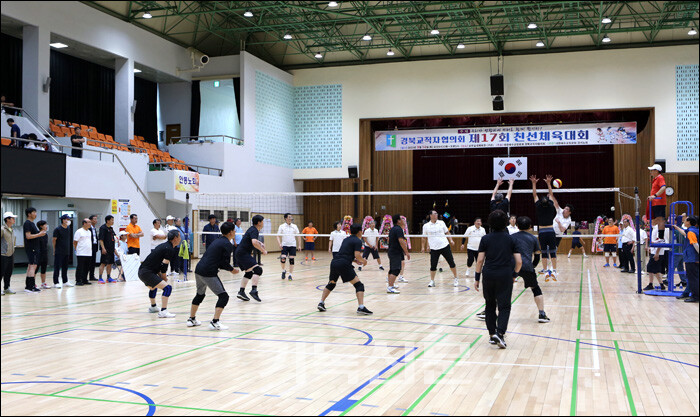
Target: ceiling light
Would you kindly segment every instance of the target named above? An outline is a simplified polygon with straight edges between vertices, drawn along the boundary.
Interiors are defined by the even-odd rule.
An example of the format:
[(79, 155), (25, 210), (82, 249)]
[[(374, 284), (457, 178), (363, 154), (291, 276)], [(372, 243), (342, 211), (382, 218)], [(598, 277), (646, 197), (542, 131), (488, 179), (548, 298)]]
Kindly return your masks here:
[(324, 58), (323, 57), (323, 55), (319, 52), (318, 51), (315, 55), (315, 58), (320, 59)]
[(367, 34), (363, 36), (362, 40), (365, 41), (371, 41), (372, 39), (371, 35)]
[(328, 3), (328, 7), (338, 7), (338, 3), (335, 1), (331, 1)]
[(246, 11), (245, 11), (243, 15), (245, 17), (249, 17), (247, 18), (253, 17), (253, 13), (249, 10), (248, 10)]
[(457, 45), (457, 49), (464, 49), (465, 47), (466, 46), (462, 43), (460, 43)]
[(148, 19), (152, 18), (152, 14), (151, 16), (150, 12), (145, 12), (142, 17), (146, 19)]
[(433, 35), (438, 35), (440, 33), (438, 29), (434, 29), (429, 32)]
[(688, 35), (693, 36), (698, 34), (696, 33), (698, 33), (696, 29), (692, 28), (691, 28), (688, 33)]
[(135, 68), (134, 68), (133, 72), (136, 73), (141, 73), (142, 71), (142, 70)]
[(607, 35), (606, 34), (602, 40), (603, 43), (607, 43), (611, 42), (611, 38), (607, 37), (609, 36)]
[(388, 57), (389, 56), (393, 56), (395, 54), (390, 48), (387, 52)]
[(530, 23), (529, 23), (527, 27), (529, 28), (527, 29), (536, 29), (538, 27), (536, 23), (532, 22)]
[(55, 48), (58, 49), (64, 48), (68, 47), (68, 45), (58, 42), (54, 43), (51, 43), (50, 46)]
[(609, 24), (613, 21), (608, 17), (604, 17), (603, 19), (602, 17), (601, 23), (605, 24)]
[(539, 40), (536, 44), (537, 47), (543, 47), (545, 46), (544, 42), (540, 41)]
[(292, 35), (288, 33), (287, 33), (282, 37), (287, 40), (291, 40), (292, 39)]

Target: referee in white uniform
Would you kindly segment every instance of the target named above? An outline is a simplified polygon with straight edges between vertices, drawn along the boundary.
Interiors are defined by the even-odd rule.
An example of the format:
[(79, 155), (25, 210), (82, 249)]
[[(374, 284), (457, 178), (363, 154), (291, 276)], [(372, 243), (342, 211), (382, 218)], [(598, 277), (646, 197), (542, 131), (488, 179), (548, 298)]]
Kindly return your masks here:
[[(282, 271), (280, 279), (285, 280), (285, 276), (290, 282), (292, 279), (292, 275), (294, 267), (297, 248), (301, 246), (301, 240), (299, 236), (294, 236), (300, 234), (298, 227), (293, 223), (293, 216), (289, 213), (284, 213), (284, 220), (286, 221), (279, 226), (277, 239), (281, 250), (281, 254), (280, 258)], [(286, 261), (289, 257), (289, 275), (286, 277)]]
[[(454, 287), (458, 286), (458, 282), (456, 266), (453, 257), (450, 246), (454, 243), (447, 227), (443, 221), (438, 219), (438, 213), (434, 210), (430, 210), (430, 221), (423, 225), (422, 234), (430, 236), (427, 239), (431, 256), (430, 275), (431, 279), (428, 286), (432, 287), (436, 286), (434, 280), (437, 269), (439, 257), (443, 256), (447, 262), (453, 274), (454, 280)], [(421, 252), (425, 252), (426, 246), (426, 238), (422, 237), (422, 243)]]

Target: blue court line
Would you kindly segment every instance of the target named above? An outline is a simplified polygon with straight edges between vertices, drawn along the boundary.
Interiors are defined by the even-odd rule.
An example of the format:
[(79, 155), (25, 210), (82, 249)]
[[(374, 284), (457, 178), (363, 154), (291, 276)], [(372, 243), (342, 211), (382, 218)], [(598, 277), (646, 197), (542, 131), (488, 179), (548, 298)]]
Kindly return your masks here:
[(68, 332), (74, 329), (69, 329), (71, 330), (64, 330), (46, 334), (38, 336), (22, 338), (17, 340), (12, 341), (3, 343), (0, 343), (0, 346), (3, 346), (20, 342), (51, 336)]
[(50, 376), (37, 375), (38, 378), (50, 378)]
[(189, 388), (183, 387), (174, 386), (171, 388), (176, 389), (181, 389), (185, 390)]
[(350, 398), (356, 394), (375, 380), (380, 377), (398, 364), (409, 355), (413, 353), (419, 348), (413, 347), (410, 351), (406, 353), (382, 370), (377, 374), (363, 383), (333, 405), (321, 413), (320, 416), (324, 416), (333, 411), (338, 411), (343, 412), (352, 406), (358, 400), (353, 400)]
[(65, 377), (61, 379), (68, 380), (77, 380), (77, 378), (71, 378)]
[(277, 397), (275, 398), (281, 397), (280, 395), (268, 394), (264, 394), (264, 396), (269, 397)]
[(296, 397), (296, 399), (301, 400), (305, 400), (312, 401), (312, 399), (311, 398), (301, 397)]
[(12, 373), (11, 375), (16, 376), (24, 376), (25, 374), (16, 373)]
[(380, 407), (376, 405), (364, 404), (364, 403), (360, 405), (362, 406), (376, 408)]
[(429, 413), (432, 415), (443, 416), (449, 416), (449, 414), (440, 413), (434, 412)]
[(160, 385), (150, 384), (143, 384), (144, 386), (157, 387)]
[(130, 385), (130, 383), (128, 382), (116, 382), (115, 385)]
[(207, 392), (218, 392), (218, 390), (208, 389), (202, 389), (202, 391)]
[(395, 410), (400, 411), (407, 411), (407, 409), (401, 408), (395, 408)]
[(242, 392), (233, 392), (234, 394), (247, 395), (250, 393)]

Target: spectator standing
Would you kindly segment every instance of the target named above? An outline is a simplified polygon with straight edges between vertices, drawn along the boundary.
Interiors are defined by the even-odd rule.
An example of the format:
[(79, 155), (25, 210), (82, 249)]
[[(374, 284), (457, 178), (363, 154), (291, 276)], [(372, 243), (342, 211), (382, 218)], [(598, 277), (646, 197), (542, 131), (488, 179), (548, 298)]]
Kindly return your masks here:
[[(71, 223), (69, 215), (65, 214), (60, 217), (61, 224), (55, 228), (53, 232), (52, 243), (54, 255), (54, 261), (53, 282), (55, 288), (60, 288), (64, 285), (70, 287), (74, 286), (68, 280), (67, 271), (70, 258), (72, 254), (72, 239), (71, 232), (69, 227)], [(62, 276), (62, 283), (59, 283), (59, 271)]]
[(116, 282), (111, 276), (112, 265), (115, 261), (115, 244), (116, 236), (113, 228), (114, 218), (111, 214), (105, 217), (105, 224), (99, 227), (98, 240), (101, 254), (99, 272), (99, 284), (105, 284), (103, 277), (103, 272), (106, 266), (107, 274), (107, 282), (111, 283)]
[[(314, 261), (315, 259), (314, 253), (315, 249), (315, 244), (316, 236), (312, 236), (318, 234), (318, 230), (314, 226), (313, 222), (309, 221), (306, 227), (302, 230), (302, 234), (307, 235), (304, 236), (305, 244), (304, 248), (305, 256), (305, 261), (309, 261), (309, 252), (311, 255), (311, 260)], [(331, 244), (329, 241), (329, 245)]]
[(48, 225), (46, 221), (40, 220), (37, 224), (38, 229), (42, 232), (45, 232), (45, 234), (37, 239), (38, 243), (38, 263), (37, 267), (40, 273), (42, 283), (41, 285), (41, 289), (49, 289), (53, 287), (46, 283), (46, 272), (48, 264)]
[(1, 256), (0, 256), (3, 284), (2, 291), (2, 295), (9, 294), (15, 294), (15, 291), (10, 289), (10, 283), (14, 265), (14, 253), (16, 245), (16, 240), (12, 228), (16, 221), (17, 216), (10, 212), (5, 212), (3, 216), (3, 223), (0, 244)]
[(88, 269), (89, 273), (89, 281), (97, 281), (94, 275), (94, 273), (96, 262), (96, 255), (99, 249), (98, 236), (98, 229), (95, 227), (97, 223), (97, 215), (93, 214), (89, 218), (91, 225), (89, 229), (91, 233), (92, 237), (92, 244), (91, 251), (92, 249), (91, 261), (90, 265)]
[(668, 249), (665, 247), (651, 247), (651, 244), (666, 244), (670, 243), (671, 231), (665, 228), (665, 218), (661, 217), (658, 221), (658, 223), (652, 227), (648, 250), (650, 258), (647, 266), (647, 270), (649, 278), (649, 284), (643, 290), (645, 291), (654, 290), (653, 279), (656, 278), (659, 284), (659, 289), (663, 291), (665, 287), (662, 281), (663, 265), (667, 263), (666, 253)]
[(140, 238), (144, 236), (142, 229), (137, 224), (138, 220), (138, 216), (135, 214), (130, 214), (130, 224), (126, 226), (126, 231), (128, 234), (127, 240), (128, 250), (128, 254), (140, 254)]
[(76, 281), (76, 286), (91, 285), (91, 282), (88, 281), (88, 271), (92, 257), (92, 235), (89, 229), (91, 224), (89, 218), (82, 219), (82, 227), (75, 232), (73, 239), (73, 243), (77, 258)]
[(83, 150), (82, 152), (83, 145), (87, 140), (82, 136), (80, 127), (76, 127), (75, 132), (71, 137), (71, 145), (82, 149), (71, 149), (71, 157), (82, 158)]
[(20, 138), (21, 136), (21, 131), (19, 127), (14, 121), (15, 120), (11, 118), (7, 118), (7, 123), (10, 127), (10, 137), (13, 138), (13, 143), (11, 143), (11, 146), (22, 147), (19, 141), (15, 140)]
[(218, 238), (218, 233), (220, 233), (219, 227), (217, 224), (217, 216), (211, 213), (208, 217), (209, 223), (203, 227), (203, 232), (213, 232), (217, 234), (204, 234), (202, 237), (202, 242), (206, 248)]
[(153, 219), (153, 227), (150, 232), (151, 242), (151, 250), (153, 250), (159, 245), (164, 242), (167, 238), (166, 232), (163, 231), (161, 227), (161, 223), (160, 219)]
[[(180, 267), (183, 259), (179, 256), (180, 244), (175, 249), (178, 254), (173, 263), (170, 267), (170, 271), (167, 275), (176, 275), (180, 271)], [(173, 230), (179, 231), (175, 225), (175, 217), (170, 215), (166, 215), (166, 223), (164, 227), (164, 231), (166, 234)], [(181, 241), (184, 240), (184, 236), (181, 233), (180, 237)]]
[(36, 209), (33, 207), (28, 207), (25, 211), (27, 218), (23, 226), (25, 251), (27, 255), (27, 260), (28, 266), (26, 279), (25, 292), (35, 293), (40, 292), (35, 283), (35, 274), (38, 262), (38, 238), (46, 234), (44, 232), (40, 232), (33, 221), (37, 216)]
[(685, 264), (685, 269), (687, 282), (687, 286), (682, 295), (677, 297), (678, 299), (686, 298), (685, 302), (696, 303), (700, 301), (699, 260), (699, 252), (698, 237), (700, 233), (698, 227), (698, 219), (694, 216), (690, 216), (685, 219), (683, 224), (684, 228), (675, 226), (679, 233), (685, 237), (683, 245), (683, 260)]
[(636, 267), (634, 261), (634, 250), (636, 242), (636, 231), (632, 228), (628, 219), (623, 219), (623, 230), (621, 239), (622, 245), (621, 260), (622, 268), (621, 272), (636, 273)]

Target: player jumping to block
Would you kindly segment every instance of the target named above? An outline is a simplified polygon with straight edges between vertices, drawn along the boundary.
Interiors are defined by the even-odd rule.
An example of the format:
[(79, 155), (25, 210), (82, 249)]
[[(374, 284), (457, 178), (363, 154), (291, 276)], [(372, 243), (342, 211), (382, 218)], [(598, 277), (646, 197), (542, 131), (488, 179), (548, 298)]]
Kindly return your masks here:
[[(557, 246), (557, 237), (554, 228), (554, 218), (558, 214), (553, 201), (547, 196), (538, 197), (536, 187), (539, 180), (534, 174), (529, 178), (532, 183), (532, 189), (539, 229), (539, 241), (542, 253), (547, 256), (542, 256), (543, 262), (543, 271), (546, 275), (545, 281), (549, 281), (550, 276), (556, 282), (556, 267), (555, 262)], [(551, 195), (551, 175), (547, 175), (548, 186)], [(553, 271), (548, 270), (548, 260), (552, 260)]]
[(246, 301), (250, 300), (245, 293), (245, 289), (249, 281), (252, 281), (252, 288), (250, 292), (250, 296), (260, 303), (262, 301), (259, 297), (257, 286), (259, 280), (264, 271), (252, 256), (253, 247), (257, 249), (263, 254), (267, 254), (264, 244), (258, 240), (259, 232), (263, 227), (264, 216), (260, 215), (255, 215), (252, 219), (252, 225), (245, 233), (235, 252), (236, 262), (243, 272), (245, 271), (237, 297), (241, 300)]
[(401, 275), (402, 265), (404, 259), (410, 260), (410, 256), (408, 249), (407, 241), (404, 233), (405, 221), (399, 214), (395, 214), (392, 219), (394, 225), (389, 233), (388, 252), (390, 267), (388, 274), (388, 280), (387, 293), (400, 293), (399, 289), (394, 286), (397, 277)]
[(454, 261), (450, 246), (454, 243), (447, 227), (443, 221), (438, 219), (438, 214), (436, 210), (430, 210), (430, 220), (423, 225), (422, 234), (430, 236), (426, 239), (424, 236), (422, 239), (421, 252), (425, 252), (427, 241), (431, 256), (430, 273), (430, 279), (429, 287), (435, 287), (435, 283), (434, 279), (436, 274), (439, 257), (443, 256), (447, 262), (453, 274), (455, 287), (459, 286), (457, 275), (456, 265)]
[[(139, 268), (138, 273), (139, 279), (150, 289), (149, 294), (151, 305), (148, 312), (158, 312), (158, 318), (171, 318), (176, 316), (167, 310), (168, 299), (172, 292), (172, 286), (168, 284), (166, 274), (169, 263), (177, 261), (177, 250), (175, 249), (181, 242), (179, 231), (175, 230), (171, 230), (167, 236), (167, 241), (156, 246), (146, 258)], [(162, 290), (162, 303), (160, 311), (158, 310), (155, 299), (158, 288)]]
[(504, 198), (503, 193), (497, 191), (503, 183), (503, 179), (498, 179), (497, 184), (494, 189), (491, 197), (490, 206), (490, 213), (498, 209), (502, 210), (507, 214), (509, 214), (510, 205), (510, 201), (512, 194), (514, 184), (515, 180), (510, 178), (507, 194)]
[(329, 282), (323, 291), (321, 299), (317, 307), (320, 312), (326, 311), (325, 301), (335, 287), (339, 277), (344, 283), (349, 282), (355, 287), (358, 304), (357, 314), (362, 315), (369, 315), (374, 314), (363, 305), (365, 287), (356, 274), (352, 265), (352, 262), (362, 265), (366, 265), (367, 261), (362, 258), (362, 242), (360, 238), (362, 235), (362, 229), (360, 224), (353, 224), (350, 228), (350, 236), (344, 240), (336, 258), (331, 261), (330, 268)]
[(286, 273), (286, 263), (288, 257), (289, 259), (289, 274), (287, 278), (290, 282), (292, 279), (292, 275), (294, 268), (297, 249), (301, 247), (301, 240), (299, 236), (294, 236), (300, 234), (297, 226), (293, 223), (293, 216), (289, 213), (285, 213), (284, 218), (285, 222), (280, 225), (278, 229), (278, 235), (284, 235), (276, 237), (281, 250), (280, 260), (282, 269), (281, 279), (285, 281)]

